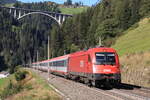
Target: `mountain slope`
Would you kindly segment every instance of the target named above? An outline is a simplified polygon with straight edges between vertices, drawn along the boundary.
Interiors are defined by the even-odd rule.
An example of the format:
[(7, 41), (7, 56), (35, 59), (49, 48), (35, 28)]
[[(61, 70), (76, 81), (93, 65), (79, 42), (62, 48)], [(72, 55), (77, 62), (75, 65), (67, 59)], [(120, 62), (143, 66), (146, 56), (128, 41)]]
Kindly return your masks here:
[(121, 56), (127, 54), (136, 53), (144, 51), (146, 51), (150, 50), (150, 18), (146, 18), (142, 20), (138, 23), (138, 27), (137, 27), (133, 29), (130, 28), (130, 29), (125, 32), (125, 35), (121, 36), (112, 47), (116, 49)]
[(120, 56), (121, 71), (122, 77), (122, 82), (130, 84), (138, 85), (139, 86), (150, 87), (150, 51), (150, 18), (147, 18), (143, 19), (138, 23), (133, 26), (124, 33), (126, 35), (123, 35), (117, 40), (115, 45), (113, 46), (112, 47), (116, 49)]
[(62, 13), (69, 14), (77, 14), (82, 13), (82, 12), (87, 10), (88, 7), (84, 7), (74, 8), (69, 8), (61, 7), (59, 8)]

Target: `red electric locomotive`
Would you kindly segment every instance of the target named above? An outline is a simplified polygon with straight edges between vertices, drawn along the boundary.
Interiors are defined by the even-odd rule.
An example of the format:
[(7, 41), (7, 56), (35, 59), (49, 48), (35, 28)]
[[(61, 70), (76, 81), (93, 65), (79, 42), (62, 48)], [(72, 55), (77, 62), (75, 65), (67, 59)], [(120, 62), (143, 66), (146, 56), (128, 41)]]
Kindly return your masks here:
[(72, 54), (70, 54), (69, 61), (68, 69), (68, 73), (69, 77), (73, 77), (77, 79), (82, 80), (87, 83), (89, 83), (95, 86), (100, 85), (104, 85), (108, 83), (116, 84), (121, 82), (121, 78), (119, 60), (118, 56), (115, 50), (111, 48), (107, 48), (101, 47), (99, 48), (92, 48), (86, 51), (77, 52)]
[[(48, 71), (49, 69), (49, 72), (61, 75), (67, 78), (78, 80), (82, 81), (90, 85), (97, 86), (109, 84), (117, 84), (121, 82), (121, 75), (120, 70), (119, 59), (117, 54), (115, 50), (111, 48), (99, 47), (95, 48), (91, 48), (85, 51), (81, 51), (55, 58), (45, 61), (43, 61), (37, 64), (33, 63), (33, 66), (36, 67), (44, 69), (47, 68)], [(43, 68), (38, 66), (43, 66)]]

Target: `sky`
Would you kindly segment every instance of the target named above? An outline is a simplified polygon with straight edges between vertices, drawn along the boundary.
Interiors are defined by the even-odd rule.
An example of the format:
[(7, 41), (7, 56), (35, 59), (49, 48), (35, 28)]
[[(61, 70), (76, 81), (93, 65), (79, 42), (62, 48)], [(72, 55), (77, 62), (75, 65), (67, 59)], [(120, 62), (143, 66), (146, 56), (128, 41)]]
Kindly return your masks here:
[[(67, 0), (17, 0), (19, 1), (26, 2), (24, 3), (35, 2), (46, 1), (50, 1), (55, 2), (61, 4), (65, 3), (63, 2)], [(74, 2), (79, 2), (79, 1), (83, 2), (84, 5), (89, 5), (89, 6), (93, 5), (100, 0), (72, 0), (74, 4)]]

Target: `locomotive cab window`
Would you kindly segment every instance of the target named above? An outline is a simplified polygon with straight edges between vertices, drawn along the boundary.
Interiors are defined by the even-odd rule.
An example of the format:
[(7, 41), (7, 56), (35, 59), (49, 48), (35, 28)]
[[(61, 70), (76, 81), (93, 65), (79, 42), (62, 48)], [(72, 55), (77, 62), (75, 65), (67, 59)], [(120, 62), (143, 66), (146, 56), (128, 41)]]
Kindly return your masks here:
[(110, 65), (115, 65), (116, 61), (115, 58), (115, 54), (114, 53), (104, 52), (102, 53), (96, 53), (96, 64), (103, 65), (105, 64)]

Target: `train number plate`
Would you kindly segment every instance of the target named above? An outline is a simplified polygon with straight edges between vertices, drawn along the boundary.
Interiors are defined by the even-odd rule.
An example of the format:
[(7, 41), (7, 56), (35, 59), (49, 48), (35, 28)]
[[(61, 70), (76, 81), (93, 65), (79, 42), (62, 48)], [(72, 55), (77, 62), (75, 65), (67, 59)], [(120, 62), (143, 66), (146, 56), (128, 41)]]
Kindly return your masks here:
[(111, 69), (104, 69), (103, 72), (111, 72)]

